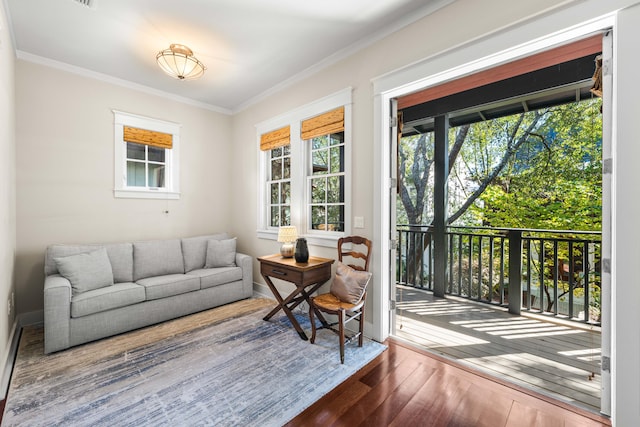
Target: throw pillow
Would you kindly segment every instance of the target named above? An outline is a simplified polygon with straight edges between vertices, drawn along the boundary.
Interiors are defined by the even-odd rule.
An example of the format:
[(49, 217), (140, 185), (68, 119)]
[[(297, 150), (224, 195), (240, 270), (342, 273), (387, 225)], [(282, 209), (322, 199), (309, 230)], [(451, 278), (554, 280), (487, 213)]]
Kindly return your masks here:
[(233, 239), (217, 240), (212, 239), (207, 242), (207, 252), (205, 268), (228, 267), (232, 267), (236, 266), (235, 262), (236, 252), (236, 238)]
[(58, 271), (61, 275), (70, 281), (73, 295), (88, 291), (113, 285), (113, 274), (111, 265), (105, 247), (97, 250), (70, 256), (54, 258), (55, 263)]
[(336, 275), (332, 282), (330, 289), (331, 294), (338, 298), (340, 301), (353, 304), (358, 304), (361, 300), (372, 275), (370, 272), (356, 270), (338, 261), (336, 271)]

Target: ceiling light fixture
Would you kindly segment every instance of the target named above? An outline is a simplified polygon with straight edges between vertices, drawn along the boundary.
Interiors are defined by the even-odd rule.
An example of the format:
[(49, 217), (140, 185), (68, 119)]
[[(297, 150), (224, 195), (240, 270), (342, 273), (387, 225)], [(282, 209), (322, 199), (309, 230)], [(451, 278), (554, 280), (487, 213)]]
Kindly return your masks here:
[(191, 49), (186, 46), (179, 44), (171, 44), (169, 48), (161, 51), (157, 54), (156, 59), (159, 66), (169, 75), (179, 80), (196, 79), (203, 75), (206, 68), (198, 59), (194, 57)]

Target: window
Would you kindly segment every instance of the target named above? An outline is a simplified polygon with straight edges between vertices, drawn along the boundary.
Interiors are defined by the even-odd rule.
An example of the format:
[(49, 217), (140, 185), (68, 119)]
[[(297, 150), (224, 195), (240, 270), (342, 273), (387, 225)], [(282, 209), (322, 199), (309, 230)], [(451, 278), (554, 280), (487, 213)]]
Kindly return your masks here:
[(291, 160), (290, 149), (289, 145), (270, 150), (269, 155), (269, 164), (270, 162), (268, 185), (270, 194), (269, 211), (268, 209), (270, 226), (275, 227), (291, 225), (291, 169), (290, 164)]
[(296, 225), (299, 235), (306, 237), (310, 244), (334, 247), (338, 238), (350, 232), (350, 163), (351, 141), (350, 135), (351, 93), (350, 88), (296, 110), (257, 125), (257, 134), (260, 146), (260, 177), (259, 224), (258, 237), (276, 240), (279, 225)]
[(345, 170), (344, 163), (344, 132), (314, 137), (309, 141), (310, 151), (310, 173), (307, 177), (311, 195), (308, 208), (311, 219), (311, 226), (312, 230), (344, 231), (345, 196), (344, 187)]
[(179, 199), (179, 133), (180, 125), (173, 123), (144, 117), (122, 112), (114, 111), (115, 123), (114, 136), (115, 172), (114, 193), (115, 197), (132, 198), (146, 198)]
[(165, 189), (165, 149), (155, 147), (126, 141), (127, 147), (126, 161), (127, 165), (127, 187), (148, 187), (161, 189)]

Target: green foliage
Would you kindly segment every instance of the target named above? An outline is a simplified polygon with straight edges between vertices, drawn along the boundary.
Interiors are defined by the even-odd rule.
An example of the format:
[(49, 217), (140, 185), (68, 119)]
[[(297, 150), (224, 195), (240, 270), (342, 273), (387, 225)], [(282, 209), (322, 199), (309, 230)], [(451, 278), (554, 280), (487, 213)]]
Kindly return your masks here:
[(559, 106), (549, 111), (544, 122), (538, 129), (535, 136), (528, 141), (510, 161), (509, 167), (489, 186), (482, 196), (483, 203), (474, 205), (470, 209), (475, 217), (485, 226), (500, 227), (595, 231), (601, 228), (602, 126), (599, 110), (600, 100), (595, 100)]
[[(465, 129), (464, 142), (453, 163), (449, 178), (449, 212), (455, 225), (594, 231), (601, 229), (602, 125), (599, 98), (472, 124)], [(402, 138), (399, 145), (399, 177), (401, 181), (401, 193), (397, 209), (397, 223), (428, 224), (432, 217), (432, 190), (433, 133)], [(460, 128), (452, 128), (450, 133), (451, 146), (460, 132)]]

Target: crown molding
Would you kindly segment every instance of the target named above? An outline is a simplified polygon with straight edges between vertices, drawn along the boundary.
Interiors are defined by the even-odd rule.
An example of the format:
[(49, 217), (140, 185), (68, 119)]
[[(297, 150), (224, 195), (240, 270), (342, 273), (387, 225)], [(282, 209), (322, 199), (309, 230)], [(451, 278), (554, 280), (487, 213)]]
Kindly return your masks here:
[(79, 67), (26, 52), (17, 50), (16, 55), (18, 59), (56, 69), (111, 84), (164, 98), (192, 106), (223, 114), (228, 115), (232, 114), (231, 110), (199, 101), (173, 94), (136, 83)]

